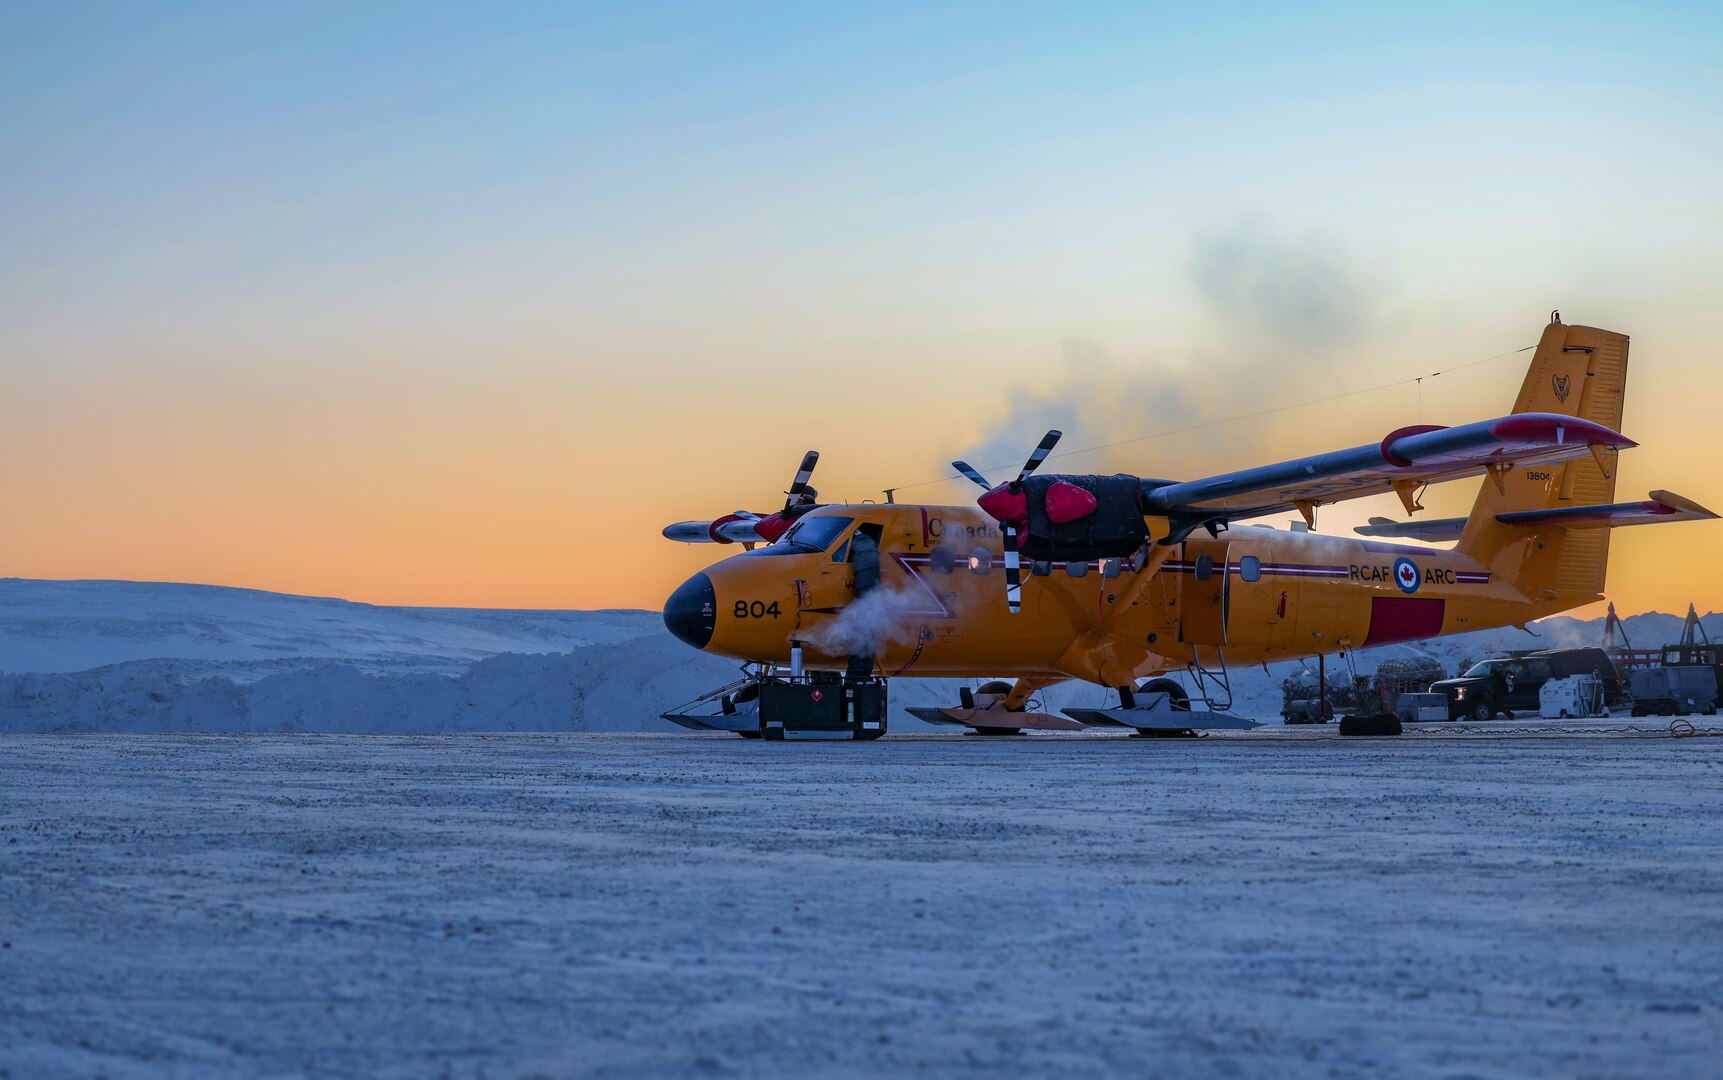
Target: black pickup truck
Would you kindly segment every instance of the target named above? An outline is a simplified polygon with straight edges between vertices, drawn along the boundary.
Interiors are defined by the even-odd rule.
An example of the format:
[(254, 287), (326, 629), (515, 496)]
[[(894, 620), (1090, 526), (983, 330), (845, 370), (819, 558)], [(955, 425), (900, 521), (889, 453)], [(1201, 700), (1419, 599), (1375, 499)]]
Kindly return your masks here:
[(1511, 714), (1517, 710), (1536, 712), (1539, 707), (1539, 691), (1547, 680), (1582, 674), (1596, 674), (1603, 683), (1606, 705), (1613, 707), (1623, 701), (1623, 687), (1613, 662), (1601, 647), (1509, 653), (1505, 656), (1479, 662), (1459, 676), (1433, 683), (1429, 690), (1447, 695), (1451, 718), (1478, 721), (1490, 720), (1499, 714)]

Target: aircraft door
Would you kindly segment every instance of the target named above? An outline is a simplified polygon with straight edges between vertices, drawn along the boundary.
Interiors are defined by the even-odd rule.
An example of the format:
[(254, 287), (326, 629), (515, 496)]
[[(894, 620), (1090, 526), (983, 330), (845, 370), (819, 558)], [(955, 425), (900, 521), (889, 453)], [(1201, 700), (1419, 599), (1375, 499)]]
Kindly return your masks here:
[[(819, 634), (822, 628), (828, 627), (835, 614), (856, 598), (856, 529), (849, 529), (823, 558), (807, 560), (805, 577), (792, 581), (790, 586), (796, 612), (792, 633), (806, 640)], [(877, 584), (879, 572), (878, 543), (871, 543), (870, 555), (864, 555), (862, 560), (870, 565), (871, 571), (863, 583), (868, 589)]]
[(1252, 541), (1230, 543), (1228, 552), (1231, 567), (1227, 613), (1227, 638), (1231, 644), (1268, 644), (1291, 639), (1291, 629), (1296, 618), (1296, 579), (1274, 573), (1272, 559), (1274, 553), (1272, 543)]
[(1181, 558), (1180, 638), (1184, 643), (1219, 646), (1227, 644), (1228, 609), (1231, 580), (1229, 569), (1229, 542), (1218, 540), (1185, 541)]

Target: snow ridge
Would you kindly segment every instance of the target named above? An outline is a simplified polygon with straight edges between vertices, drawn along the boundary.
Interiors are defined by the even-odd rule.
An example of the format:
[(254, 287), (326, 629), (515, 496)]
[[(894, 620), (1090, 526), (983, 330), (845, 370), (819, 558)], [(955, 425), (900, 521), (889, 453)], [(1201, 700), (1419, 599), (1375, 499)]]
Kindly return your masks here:
[[(398, 608), (212, 586), (125, 582), (0, 580), (0, 731), (425, 733), (429, 732), (674, 730), (657, 715), (737, 677), (737, 664), (688, 649), (666, 633), (656, 612)], [(1454, 672), (1463, 662), (1506, 650), (1600, 643), (1602, 621), (1557, 617), (1532, 625), (1539, 637), (1511, 628), (1357, 652), (1352, 661), (1362, 674), (1391, 656), (1427, 655)], [(1278, 721), (1281, 681), (1301, 665), (1286, 663), (1234, 671), (1236, 709), (1261, 721)], [(892, 683), (893, 706), (957, 703), (956, 681), (901, 679)], [(1645, 648), (1677, 639), (1681, 617), (1651, 612), (1625, 620), (1632, 642)], [(1055, 688), (1042, 695), (1048, 709), (1110, 704), (1107, 690), (1080, 684)], [(923, 726), (896, 707), (890, 721), (897, 729)], [(1723, 634), (1723, 616), (1705, 616), (1708, 633)]]

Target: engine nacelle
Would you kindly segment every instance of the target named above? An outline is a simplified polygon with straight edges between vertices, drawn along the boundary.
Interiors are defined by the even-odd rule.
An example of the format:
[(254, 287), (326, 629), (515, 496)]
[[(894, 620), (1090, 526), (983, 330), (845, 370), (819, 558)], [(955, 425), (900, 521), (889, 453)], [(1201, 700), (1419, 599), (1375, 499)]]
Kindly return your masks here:
[(1001, 523), (1014, 525), (1023, 537), (1020, 547), (1025, 556), (1034, 560), (1078, 561), (1129, 556), (1142, 546), (1149, 536), (1141, 498), (1143, 485), (1139, 477), (1121, 474), (1111, 476), (1048, 474), (1027, 477), (1014, 492), (1009, 485), (1000, 485), (979, 498), (978, 506)]

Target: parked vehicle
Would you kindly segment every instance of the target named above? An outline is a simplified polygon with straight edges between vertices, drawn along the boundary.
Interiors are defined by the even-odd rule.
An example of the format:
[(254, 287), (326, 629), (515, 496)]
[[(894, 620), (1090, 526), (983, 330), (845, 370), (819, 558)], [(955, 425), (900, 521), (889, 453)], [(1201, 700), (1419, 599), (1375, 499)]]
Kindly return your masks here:
[(1487, 721), (1502, 713), (1511, 716), (1514, 711), (1536, 711), (1540, 709), (1539, 691), (1548, 680), (1578, 675), (1594, 675), (1602, 686), (1606, 709), (1620, 703), (1624, 697), (1622, 685), (1614, 664), (1603, 648), (1581, 648), (1516, 652), (1477, 663), (1460, 676), (1434, 683), (1429, 689), (1447, 695), (1451, 716), (1476, 721)]
[(1690, 605), (1679, 641), (1659, 649), (1633, 647), (1612, 604), (1609, 608), (1604, 637), (1605, 647), (1626, 677), (1633, 702), (1633, 716), (1684, 714), (1715, 711), (1723, 702), (1723, 646), (1711, 643), (1694, 605)]
[[(1723, 646), (1711, 642), (1697, 614), (1695, 607), (1690, 603), (1681, 638), (1677, 643), (1665, 646), (1660, 657), (1663, 668), (1702, 669), (1711, 673), (1713, 692), (1710, 702), (1713, 706), (1723, 706), (1723, 650)], [(1703, 692), (1704, 680), (1687, 674), (1672, 677), (1671, 684), (1679, 683), (1691, 693)]]
[(1634, 716), (1666, 715), (1715, 714), (1717, 710), (1715, 702), (1718, 692), (1715, 666), (1710, 664), (1667, 664), (1661, 667), (1637, 668), (1630, 672)]

